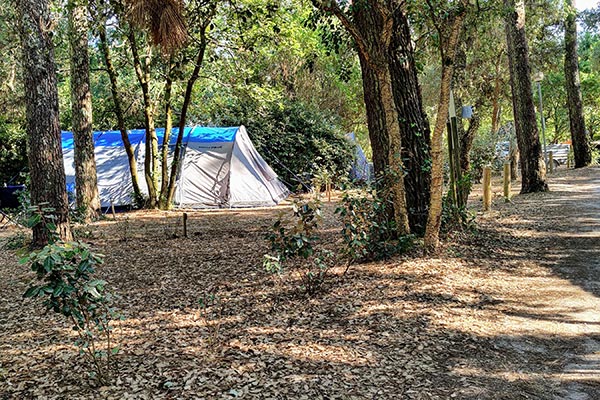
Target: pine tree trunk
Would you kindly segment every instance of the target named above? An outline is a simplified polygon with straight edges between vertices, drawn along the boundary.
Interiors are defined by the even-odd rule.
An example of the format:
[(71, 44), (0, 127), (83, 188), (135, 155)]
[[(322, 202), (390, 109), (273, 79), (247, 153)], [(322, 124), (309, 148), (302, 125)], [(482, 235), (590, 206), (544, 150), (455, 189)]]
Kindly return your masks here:
[(582, 101), (578, 63), (577, 44), (577, 28), (576, 19), (575, 0), (565, 0), (565, 7), (567, 14), (565, 21), (565, 58), (564, 67), (569, 114), (570, 126), (574, 158), (576, 168), (584, 167), (590, 164), (592, 160), (591, 149), (586, 132)]
[(543, 159), (539, 137), (533, 100), (527, 40), (525, 33), (525, 8), (523, 0), (503, 0), (508, 11), (506, 15), (506, 27), (508, 54), (515, 126), (515, 130), (519, 149), (522, 180), (521, 193), (547, 191), (548, 187), (545, 181), (546, 170)]
[[(17, 0), (20, 26), (20, 36), (23, 48), (23, 58), (26, 110), (26, 128), (28, 140), (28, 154), (31, 177), (31, 205), (52, 208), (58, 235), (63, 240), (72, 240), (69, 224), (66, 185), (61, 144), (61, 135), (59, 123), (58, 97), (52, 36), (53, 24), (49, 11), (48, 0)], [(33, 227), (33, 243), (37, 246), (44, 246), (48, 241), (47, 229), (41, 223)]]
[(92, 100), (89, 75), (88, 36), (88, 27), (87, 8), (84, 0), (70, 0), (68, 5), (69, 17), (69, 35), (71, 54), (71, 100), (74, 143), (76, 186), (76, 206), (83, 214), (83, 218), (87, 222), (98, 217), (100, 209), (100, 202), (98, 193), (92, 124)]
[(429, 189), (431, 182), (431, 157), (429, 145), (430, 139), (430, 131), (429, 122), (423, 107), (421, 89), (419, 85), (413, 47), (408, 20), (405, 12), (399, 8), (394, 14), (394, 33), (392, 37), (390, 56), (390, 69), (392, 77), (393, 91), (400, 129), (402, 148), (402, 159), (405, 175), (404, 181), (406, 196), (406, 203), (411, 232), (420, 235), (424, 234), (427, 220), (429, 201)]
[(377, 7), (370, 7), (364, 6), (353, 9), (354, 20), (369, 51), (359, 54), (363, 73), (363, 89), (367, 114), (367, 120), (372, 147), (375, 168), (378, 173), (386, 172), (386, 190), (390, 193), (393, 206), (393, 213), (399, 235), (404, 235), (410, 233), (410, 226), (407, 210), (406, 196), (403, 176), (405, 171), (403, 166), (401, 134), (398, 109), (395, 100), (391, 67), (390, 48), (394, 31), (394, 21), (385, 19), (379, 8)]

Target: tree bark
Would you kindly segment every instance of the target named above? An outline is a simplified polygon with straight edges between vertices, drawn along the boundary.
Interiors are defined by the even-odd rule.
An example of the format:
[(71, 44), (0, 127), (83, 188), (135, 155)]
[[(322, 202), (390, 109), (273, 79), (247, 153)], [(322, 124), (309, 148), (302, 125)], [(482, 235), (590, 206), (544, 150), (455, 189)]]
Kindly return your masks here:
[[(23, 48), (23, 58), (26, 107), (26, 128), (28, 140), (28, 154), (31, 177), (31, 201), (33, 205), (43, 208), (51, 208), (58, 235), (61, 240), (72, 240), (69, 224), (68, 205), (61, 142), (61, 135), (59, 123), (58, 97), (52, 36), (53, 25), (47, 0), (16, 0), (19, 17), (20, 36)], [(35, 246), (42, 246), (49, 242), (47, 227), (38, 223), (33, 229), (33, 242)]]
[(429, 190), (431, 179), (430, 128), (428, 119), (424, 110), (420, 86), (418, 80), (413, 47), (408, 19), (406, 13), (401, 7), (394, 12), (394, 25), (390, 53), (390, 69), (392, 77), (393, 91), (398, 117), (402, 147), (402, 161), (405, 174), (404, 181), (406, 196), (406, 203), (411, 232), (420, 235), (424, 234), (427, 220), (429, 201)]
[(575, 165), (575, 168), (580, 168), (591, 164), (592, 158), (591, 153), (591, 149), (586, 132), (582, 101), (578, 63), (577, 44), (577, 32), (575, 0), (565, 0), (565, 7), (567, 14), (565, 21), (565, 56), (564, 69), (569, 113), (570, 127)]
[(119, 90), (116, 70), (113, 63), (107, 39), (105, 23), (105, 18), (101, 18), (97, 27), (98, 35), (100, 40), (99, 45), (109, 78), (111, 85), (111, 91), (118, 128), (120, 132), (122, 141), (128, 158), (129, 168), (134, 194), (135, 201), (139, 203), (143, 197), (140, 189), (137, 168), (137, 162), (133, 147), (129, 139), (125, 123), (125, 119)]
[(519, 149), (522, 180), (521, 193), (547, 191), (548, 187), (545, 181), (546, 168), (543, 160), (537, 125), (531, 85), (528, 44), (525, 33), (525, 8), (523, 0), (503, 0), (506, 8), (506, 29), (509, 65), (516, 135)]
[(169, 178), (168, 163), (168, 156), (169, 144), (171, 137), (171, 133), (173, 125), (173, 111), (171, 102), (172, 96), (173, 81), (172, 76), (173, 60), (172, 55), (166, 68), (165, 97), (165, 131), (161, 151), (161, 186), (159, 198), (159, 209), (169, 209), (169, 204), (167, 203)]
[(194, 85), (198, 78), (201, 66), (203, 62), (207, 44), (206, 30), (208, 26), (208, 21), (200, 27), (200, 47), (197, 56), (194, 69), (187, 83), (180, 117), (178, 125), (178, 136), (176, 142), (174, 154), (171, 167), (171, 173), (169, 178), (169, 182), (163, 203), (165, 208), (169, 208), (173, 202), (175, 191), (175, 185), (181, 162), (181, 155), (183, 140), (187, 118), (187, 114), (191, 101)]
[(89, 74), (88, 35), (88, 27), (87, 8), (84, 0), (70, 0), (68, 5), (69, 21), (69, 36), (71, 55), (70, 59), (71, 81), (71, 93), (72, 125), (74, 140), (75, 171), (76, 181), (76, 206), (81, 213), (86, 223), (98, 217), (100, 210), (100, 203), (98, 191), (92, 124), (92, 101)]
[[(390, 194), (393, 206), (393, 213), (399, 235), (405, 235), (410, 233), (410, 225), (408, 217), (404, 177), (405, 173), (402, 156), (402, 139), (399, 121), (398, 105), (396, 104), (393, 84), (391, 54), (391, 48), (395, 30), (395, 18), (391, 10), (384, 4), (379, 4), (368, 6), (363, 4), (352, 9), (355, 26), (361, 33), (359, 39), (363, 45), (358, 47), (366, 50), (360, 56), (363, 73), (363, 85), (367, 110), (367, 119), (371, 141), (377, 143), (372, 152), (381, 152), (377, 157), (380, 171), (385, 173), (386, 189)], [(365, 76), (367, 81), (375, 77), (374, 81), (365, 83)], [(375, 93), (366, 93), (371, 89), (375, 89)]]
[(159, 161), (158, 140), (155, 129), (154, 112), (154, 105), (150, 93), (150, 48), (148, 48), (143, 65), (137, 46), (137, 42), (133, 30), (129, 28), (128, 36), (136, 75), (141, 87), (144, 104), (144, 114), (146, 135), (145, 136), (145, 149), (144, 172), (146, 183), (148, 187), (148, 207), (155, 208), (159, 205), (158, 198), (158, 171)]
[[(443, 189), (443, 133), (446, 127), (449, 113), (449, 101), (454, 65), (458, 43), (463, 22), (465, 16), (464, 11), (453, 17), (447, 38), (441, 41), (440, 48), (442, 71), (440, 90), (435, 127), (432, 135), (431, 144), (432, 167), (430, 193), (430, 204), (424, 242), (425, 247), (429, 252), (437, 249), (439, 245), (439, 233), (441, 225)], [(441, 38), (443, 33), (439, 32)]]

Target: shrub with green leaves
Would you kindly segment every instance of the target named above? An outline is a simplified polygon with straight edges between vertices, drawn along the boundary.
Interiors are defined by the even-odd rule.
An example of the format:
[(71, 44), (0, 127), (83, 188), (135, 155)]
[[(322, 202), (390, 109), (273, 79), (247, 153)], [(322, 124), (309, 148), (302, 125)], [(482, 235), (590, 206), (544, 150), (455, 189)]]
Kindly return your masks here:
[(333, 254), (328, 250), (317, 247), (319, 240), (317, 233), (318, 225), (321, 218), (321, 209), (319, 200), (303, 201), (296, 200), (293, 204), (292, 211), (292, 219), (282, 214), (272, 227), (266, 237), (270, 244), (272, 253), (264, 256), (263, 265), (268, 273), (283, 274), (286, 269), (292, 269), (299, 273), (301, 282), (300, 289), (311, 297), (320, 290), (329, 270), (333, 264)]
[(348, 260), (348, 267), (353, 263), (374, 260), (386, 259), (406, 251), (412, 243), (412, 236), (398, 236), (395, 222), (392, 211), (393, 204), (383, 188), (383, 178), (378, 178), (375, 183), (375, 187), (380, 187), (379, 191), (374, 188), (355, 190), (345, 190), (340, 205), (334, 213), (339, 214), (343, 224), (342, 234), (346, 246), (344, 252)]
[(442, 198), (442, 207), (441, 230), (444, 233), (456, 231), (473, 231), (476, 227), (474, 214), (468, 210), (466, 206), (458, 207), (452, 200), (448, 194)]
[(92, 375), (101, 384), (109, 384), (111, 377), (111, 372), (114, 367), (113, 356), (119, 351), (111, 336), (112, 328), (109, 322), (118, 317), (117, 311), (110, 306), (113, 295), (106, 289), (106, 281), (94, 278), (96, 267), (103, 262), (102, 255), (94, 253), (86, 244), (79, 242), (62, 242), (57, 239), (52, 217), (40, 211), (31, 217), (31, 224), (42, 223), (49, 232), (50, 243), (40, 250), (31, 252), (20, 260), (20, 264), (29, 264), (38, 278), (32, 283), (23, 295), (26, 298), (43, 298), (42, 305), (48, 310), (64, 316), (72, 325), (73, 330), (77, 332), (78, 338), (75, 343), (80, 349), (80, 353), (90, 361), (92, 366)]

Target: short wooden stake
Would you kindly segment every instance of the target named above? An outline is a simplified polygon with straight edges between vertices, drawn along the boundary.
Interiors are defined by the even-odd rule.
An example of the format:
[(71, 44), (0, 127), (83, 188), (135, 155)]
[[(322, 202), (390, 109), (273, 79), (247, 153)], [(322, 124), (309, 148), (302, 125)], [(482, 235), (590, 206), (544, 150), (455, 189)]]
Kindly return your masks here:
[(511, 192), (511, 173), (510, 169), (511, 165), (510, 162), (505, 162), (503, 168), (504, 166), (503, 173), (503, 179), (504, 197), (506, 202), (510, 202)]
[(550, 173), (554, 173), (554, 166), (553, 153), (551, 150), (548, 154), (549, 171)]
[(111, 199), (110, 205), (111, 203), (111, 209), (114, 221), (115, 219), (116, 221), (116, 215), (115, 211), (114, 204)]
[(326, 190), (327, 194), (328, 202), (331, 202), (331, 182), (327, 182), (326, 185)]
[(484, 167), (483, 172), (483, 211), (489, 211), (491, 207), (492, 194), (491, 191), (491, 167)]
[(184, 212), (183, 215), (183, 233), (184, 237), (188, 238), (187, 231), (187, 226), (188, 214)]

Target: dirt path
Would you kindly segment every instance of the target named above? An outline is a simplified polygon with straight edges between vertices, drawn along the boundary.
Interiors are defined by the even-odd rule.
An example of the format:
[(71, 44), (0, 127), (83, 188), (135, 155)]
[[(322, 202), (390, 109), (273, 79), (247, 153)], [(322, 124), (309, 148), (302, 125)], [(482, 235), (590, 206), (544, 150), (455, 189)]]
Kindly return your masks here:
[[(0, 250), (0, 399), (225, 399), (466, 400), (600, 400), (600, 168), (562, 171), (550, 178), (551, 193), (516, 196), (511, 204), (497, 197), (491, 213), (477, 215), (478, 231), (471, 235), (453, 235), (439, 257), (425, 257), (416, 253), (386, 261), (354, 265), (344, 277), (340, 266), (317, 297), (300, 297), (293, 274), (286, 274), (284, 284), (266, 273), (260, 263), (268, 249), (263, 235), (281, 210), (190, 212), (188, 238), (181, 237), (180, 213), (132, 213), (76, 229), (78, 236), (107, 257), (99, 273), (121, 297), (116, 305), (127, 316), (114, 330), (121, 347), (117, 377), (112, 386), (97, 388), (73, 345), (74, 333), (62, 319), (41, 313), (39, 306), (21, 297), (33, 275), (26, 267), (18, 265), (14, 251)], [(331, 247), (339, 244), (339, 222), (333, 214), (335, 203), (327, 203), (321, 236)], [(219, 304), (202, 309), (198, 299), (214, 294)], [(0, 242), (15, 236), (16, 231), (0, 230)]]
[[(495, 222), (503, 225), (514, 235), (521, 236), (527, 245), (521, 246), (513, 256), (533, 260), (551, 272), (549, 279), (528, 279), (522, 283), (537, 295), (532, 299), (525, 297), (521, 303), (504, 311), (509, 315), (503, 323), (510, 326), (513, 335), (528, 335), (532, 332), (557, 339), (556, 346), (564, 350), (564, 359), (555, 361), (563, 366), (561, 371), (550, 373), (547, 377), (557, 388), (556, 399), (586, 400), (600, 399), (600, 168), (592, 168), (580, 171), (563, 171), (550, 178), (551, 193), (537, 194), (516, 197), (513, 204), (505, 205), (498, 204), (497, 208), (502, 216)], [(517, 340), (512, 346), (522, 346), (523, 351), (535, 351), (535, 346), (525, 340)]]

